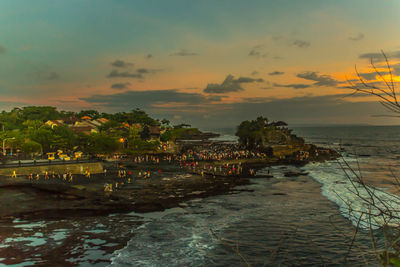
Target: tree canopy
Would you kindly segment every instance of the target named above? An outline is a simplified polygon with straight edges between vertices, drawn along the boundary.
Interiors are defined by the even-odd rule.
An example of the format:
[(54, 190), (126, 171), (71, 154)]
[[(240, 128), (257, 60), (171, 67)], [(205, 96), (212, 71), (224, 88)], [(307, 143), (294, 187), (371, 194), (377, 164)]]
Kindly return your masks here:
[[(91, 154), (106, 154), (118, 151), (127, 151), (131, 152), (156, 149), (160, 143), (150, 138), (150, 128), (163, 125), (164, 131), (168, 131), (173, 128), (167, 127), (171, 122), (167, 119), (158, 120), (151, 117), (144, 111), (139, 109), (134, 109), (129, 112), (103, 113), (90, 109), (77, 112), (69, 111), (59, 111), (55, 107), (47, 106), (26, 106), (28, 107), (14, 108), (9, 111), (2, 111), (0, 114), (0, 141), (7, 139), (7, 146), (28, 154), (39, 152), (43, 154), (60, 150), (67, 152), (80, 151)], [(103, 118), (108, 120), (97, 121), (95, 125), (99, 125), (95, 131), (89, 135), (88, 133), (75, 132), (72, 130), (75, 122), (81, 120), (82, 117), (88, 117), (92, 120)], [(168, 140), (179, 135), (187, 129), (182, 129), (169, 135)], [(189, 125), (181, 125), (181, 127), (186, 127)], [(50, 120), (52, 123), (45, 123)]]

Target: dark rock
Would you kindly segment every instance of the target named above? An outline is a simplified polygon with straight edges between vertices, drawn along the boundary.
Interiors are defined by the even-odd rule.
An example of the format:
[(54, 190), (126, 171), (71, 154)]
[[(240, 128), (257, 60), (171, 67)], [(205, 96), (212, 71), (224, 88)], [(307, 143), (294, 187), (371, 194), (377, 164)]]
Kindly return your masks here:
[(286, 177), (295, 177), (303, 175), (308, 175), (308, 173), (306, 172), (294, 172), (291, 171), (287, 172), (283, 175)]

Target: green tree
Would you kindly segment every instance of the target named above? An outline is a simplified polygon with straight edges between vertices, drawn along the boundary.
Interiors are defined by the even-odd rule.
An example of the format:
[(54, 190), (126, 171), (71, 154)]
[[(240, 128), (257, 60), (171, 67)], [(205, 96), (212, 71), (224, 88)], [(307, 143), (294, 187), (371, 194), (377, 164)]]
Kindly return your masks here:
[(169, 120), (164, 118), (164, 119), (161, 120), (161, 123), (164, 125), (169, 125), (170, 123), (170, 121)]
[(125, 123), (132, 124), (137, 123), (150, 126), (155, 126), (160, 124), (154, 119), (149, 116), (146, 112), (139, 109), (135, 109), (128, 113), (126, 112), (121, 112), (110, 115), (109, 118), (118, 122), (122, 123), (127, 122)]
[(102, 132), (107, 131), (113, 128), (121, 127), (121, 123), (114, 120), (111, 120), (105, 123), (100, 126), (99, 125), (99, 130)]
[(119, 145), (116, 139), (107, 135), (104, 133), (93, 133), (89, 135), (87, 149), (89, 153), (94, 154), (109, 154), (114, 152), (118, 150), (119, 146)]
[(54, 127), (52, 130), (53, 136), (53, 145), (54, 147), (55, 145), (56, 149), (68, 150), (73, 150), (73, 148), (76, 144), (76, 137), (72, 131), (71, 132), (70, 128), (65, 125), (61, 125), (61, 126)]
[(24, 153), (28, 154), (32, 154), (33, 157), (33, 153), (37, 152), (41, 152), (42, 148), (41, 144), (40, 144), (37, 142), (31, 140), (27, 140), (29, 141), (24, 142), (21, 149)]
[(62, 118), (60, 114), (55, 107), (47, 106), (26, 106), (28, 107), (23, 107), (20, 111), (20, 115), (22, 120), (39, 120), (43, 122), (49, 120), (54, 120)]
[(150, 130), (148, 126), (144, 126), (146, 127), (143, 127), (143, 129), (140, 133), (140, 135), (141, 139), (146, 140), (150, 139)]
[(259, 117), (255, 120), (249, 121), (247, 120), (242, 122), (238, 127), (235, 135), (239, 137), (239, 142), (246, 147), (250, 149), (253, 149), (262, 144), (262, 141), (265, 134), (267, 130), (268, 124), (268, 119), (264, 117)]
[(39, 129), (43, 124), (43, 122), (39, 120), (27, 120), (22, 123), (22, 124), (26, 133), (29, 134)]
[(52, 130), (49, 126), (43, 126), (38, 129), (32, 132), (29, 136), (30, 139), (38, 143), (42, 146), (43, 153), (51, 152), (54, 144), (55, 144), (55, 137)]
[(138, 129), (134, 127), (130, 127), (129, 131), (128, 142), (128, 148), (133, 147), (134, 147), (134, 143), (135, 144), (138, 142), (136, 141), (141, 139), (139, 130)]
[(22, 128), (22, 122), (25, 121), (21, 118), (20, 109), (17, 109), (15, 108), (10, 112), (3, 111), (0, 116), (0, 118), (1, 130), (5, 131), (9, 130), (20, 129)]
[(197, 128), (174, 128), (172, 129), (168, 129), (165, 133), (160, 136), (160, 140), (164, 142), (167, 141), (173, 141), (180, 138), (189, 138), (193, 135), (201, 133)]

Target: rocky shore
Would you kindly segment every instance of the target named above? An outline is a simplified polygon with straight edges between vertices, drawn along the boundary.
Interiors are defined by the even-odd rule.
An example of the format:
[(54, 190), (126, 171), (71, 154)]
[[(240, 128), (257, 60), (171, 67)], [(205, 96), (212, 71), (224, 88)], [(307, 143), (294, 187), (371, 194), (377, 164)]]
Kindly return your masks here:
[[(48, 180), (30, 181), (25, 177), (14, 179), (3, 176), (0, 186), (0, 200), (2, 204), (0, 208), (0, 217), (4, 220), (12, 220), (16, 218), (29, 219), (41, 218), (46, 219), (59, 219), (72, 216), (85, 216), (104, 215), (112, 213), (133, 211), (138, 212), (160, 211), (181, 205), (186, 201), (195, 198), (205, 197), (213, 195), (238, 192), (233, 187), (248, 184), (251, 180), (240, 177), (202, 177), (198, 175), (191, 175), (175, 166), (175, 170), (171, 170), (150, 178), (137, 178), (128, 183), (127, 178), (120, 178), (114, 173), (92, 175), (90, 179), (82, 175), (75, 175), (73, 183), (67, 183), (53, 179)], [(118, 183), (119, 187), (111, 192), (104, 192), (104, 183)]]
[[(3, 238), (0, 243), (1, 252), (0, 263), (17, 264), (29, 259), (36, 263), (57, 263), (61, 266), (69, 265), (71, 259), (76, 263), (81, 261), (93, 264), (108, 264), (111, 258), (98, 256), (95, 251), (101, 251), (107, 255), (126, 246), (131, 237), (131, 230), (145, 222), (137, 218), (132, 221), (132, 216), (136, 216), (140, 213), (155, 212), (177, 207), (184, 208), (194, 201), (211, 196), (225, 194), (235, 194), (249, 190), (238, 186), (249, 185), (254, 178), (267, 179), (273, 176), (265, 173), (257, 173), (258, 170), (278, 165), (291, 165), (302, 166), (311, 161), (322, 161), (338, 157), (334, 152), (324, 153), (322, 149), (317, 157), (311, 157), (306, 160), (299, 160), (296, 156), (281, 158), (274, 157), (264, 158), (226, 159), (216, 161), (200, 161), (197, 169), (185, 166), (178, 161), (171, 162), (163, 160), (159, 162), (149, 161), (139, 163), (130, 158), (119, 161), (101, 163), (108, 173), (92, 174), (90, 178), (75, 173), (71, 182), (55, 177), (29, 180), (27, 176), (19, 176), (15, 179), (8, 176), (0, 176), (0, 222), (2, 226), (0, 234)], [(239, 174), (213, 173), (213, 168), (221, 166), (241, 166), (242, 172)], [(109, 192), (104, 190), (106, 184), (112, 184), (118, 187)], [(294, 179), (303, 173), (286, 173)], [(150, 172), (151, 176), (145, 178), (137, 173)], [(68, 232), (68, 238), (62, 237), (64, 231)], [(18, 242), (12, 242), (17, 235)], [(42, 240), (54, 240), (49, 243)], [(124, 171), (123, 177), (118, 173)], [(64, 241), (56, 241), (60, 237)], [(7, 245), (2, 248), (3, 241)], [(250, 170), (255, 171), (252, 176)]]
[[(250, 176), (248, 170), (252, 169), (256, 170), (274, 165), (305, 165), (308, 161), (299, 161), (293, 158), (281, 159), (272, 158), (267, 160), (263, 159), (226, 160), (218, 163), (219, 164), (240, 164), (245, 171), (240, 175), (213, 175), (204, 171), (203, 176), (197, 171), (183, 168), (176, 164), (170, 164), (164, 161), (157, 164), (148, 163), (140, 165), (127, 161), (118, 166), (128, 172), (132, 170), (132, 176), (118, 177), (116, 163), (103, 163), (108, 170), (107, 174), (96, 174), (88, 178), (82, 175), (75, 175), (73, 182), (67, 182), (57, 178), (35, 180), (31, 181), (25, 176), (15, 179), (5, 176), (1, 177), (0, 188), (0, 200), (2, 204), (0, 208), (0, 219), (5, 220), (12, 220), (16, 218), (29, 219), (41, 218), (58, 219), (74, 216), (89, 216), (104, 215), (119, 212), (128, 212), (132, 211), (141, 213), (145, 212), (160, 211), (173, 207), (184, 206), (186, 201), (196, 198), (202, 198), (214, 195), (237, 193), (236, 186), (250, 184), (250, 178), (269, 178), (269, 175)], [(149, 178), (140, 178), (134, 177), (133, 173), (139, 169), (151, 171), (153, 175)], [(111, 192), (104, 192), (105, 183), (119, 185)], [(320, 154), (318, 158), (311, 159), (322, 161), (334, 157), (334, 155)], [(216, 164), (208, 161), (208, 165)], [(297, 176), (292, 172), (289, 176)]]

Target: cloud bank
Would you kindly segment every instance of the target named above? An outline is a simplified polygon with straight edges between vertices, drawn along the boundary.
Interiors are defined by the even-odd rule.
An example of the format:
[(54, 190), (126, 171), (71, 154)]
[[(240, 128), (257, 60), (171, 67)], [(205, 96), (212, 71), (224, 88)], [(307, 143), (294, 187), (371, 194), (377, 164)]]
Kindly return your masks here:
[(244, 89), (241, 84), (244, 83), (248, 83), (263, 82), (264, 80), (260, 78), (240, 77), (237, 79), (234, 78), (234, 76), (229, 74), (221, 84), (213, 83), (209, 83), (205, 89), (203, 91), (206, 93), (216, 94), (220, 94), (232, 92), (236, 92), (243, 91)]

